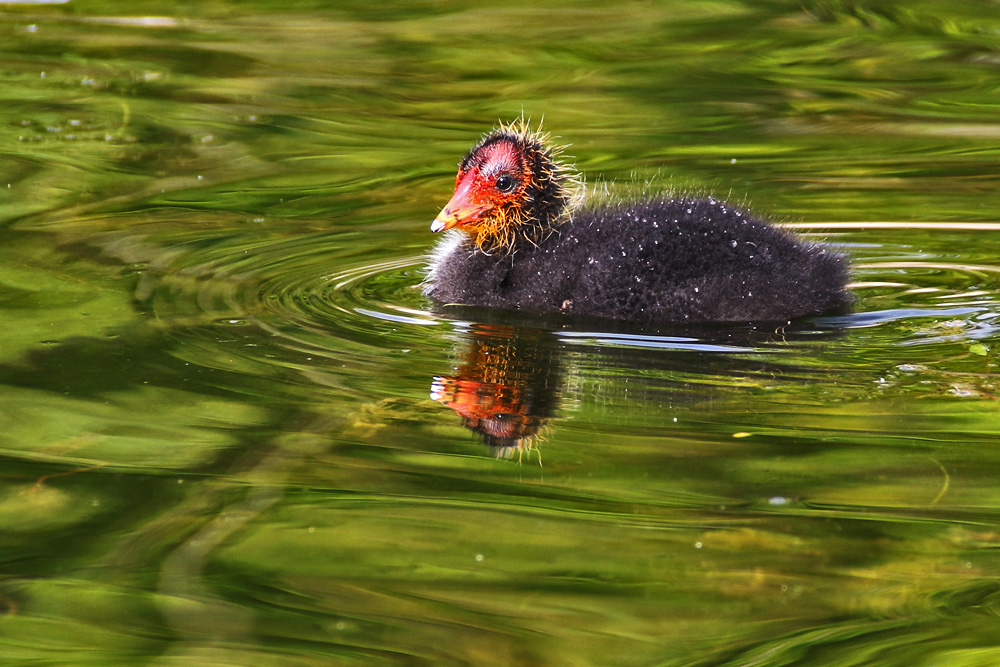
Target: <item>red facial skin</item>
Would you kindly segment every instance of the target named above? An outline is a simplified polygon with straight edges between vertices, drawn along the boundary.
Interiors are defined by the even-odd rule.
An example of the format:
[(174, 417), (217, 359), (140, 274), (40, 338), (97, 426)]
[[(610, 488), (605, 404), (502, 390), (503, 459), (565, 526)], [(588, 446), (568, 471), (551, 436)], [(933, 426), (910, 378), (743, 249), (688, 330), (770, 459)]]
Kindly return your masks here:
[(526, 170), (520, 148), (511, 141), (501, 140), (479, 148), (462, 163), (465, 170), (460, 169), (457, 175), (455, 191), (451, 199), (435, 219), (431, 226), (433, 233), (457, 227), (468, 233), (479, 247), (495, 245), (497, 239), (503, 239), (513, 233), (512, 228), (519, 222), (526, 188), (532, 174)]

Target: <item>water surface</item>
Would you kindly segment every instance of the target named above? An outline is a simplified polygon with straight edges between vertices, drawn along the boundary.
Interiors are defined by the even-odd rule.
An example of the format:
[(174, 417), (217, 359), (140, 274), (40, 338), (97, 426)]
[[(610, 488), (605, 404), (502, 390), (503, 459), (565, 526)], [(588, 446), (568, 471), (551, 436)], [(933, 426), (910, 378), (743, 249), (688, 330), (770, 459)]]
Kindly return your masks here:
[[(789, 2), (603, 3), (249, 3), (87, 2), (6, 4), (1, 15), (0, 308), (5, 326), (0, 354), (0, 527), (0, 656), (4, 664), (427, 665), (995, 665), (1000, 597), (997, 349), (1000, 290), (998, 16), (990, 4)], [(854, 264), (855, 311), (778, 330), (735, 326), (662, 329), (467, 310), (435, 311), (418, 290), (433, 217), (450, 195), (456, 161), (492, 124), (524, 114), (558, 136), (597, 193), (661, 188), (729, 196), (850, 254)]]

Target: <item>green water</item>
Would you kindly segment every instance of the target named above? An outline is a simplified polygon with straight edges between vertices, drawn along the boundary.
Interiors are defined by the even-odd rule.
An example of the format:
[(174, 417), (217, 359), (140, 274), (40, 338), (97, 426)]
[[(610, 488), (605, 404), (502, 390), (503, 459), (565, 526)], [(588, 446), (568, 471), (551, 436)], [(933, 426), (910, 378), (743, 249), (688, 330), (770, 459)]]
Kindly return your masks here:
[[(352, 665), (989, 666), (1000, 664), (1000, 383), (996, 376), (1000, 339), (1000, 7), (994, 2), (534, 2), (71, 2), (0, 4), (0, 458), (0, 663), (7, 665)], [(436, 313), (417, 289), (434, 216), (452, 192), (455, 163), (483, 131), (524, 114), (557, 135), (595, 190), (675, 189), (724, 195), (843, 248), (854, 259), (855, 312), (806, 322), (797, 331), (645, 330), (481, 312)], [(493, 449), (463, 423), (474, 390), (489, 392), (507, 415), (489, 425), (529, 436)]]

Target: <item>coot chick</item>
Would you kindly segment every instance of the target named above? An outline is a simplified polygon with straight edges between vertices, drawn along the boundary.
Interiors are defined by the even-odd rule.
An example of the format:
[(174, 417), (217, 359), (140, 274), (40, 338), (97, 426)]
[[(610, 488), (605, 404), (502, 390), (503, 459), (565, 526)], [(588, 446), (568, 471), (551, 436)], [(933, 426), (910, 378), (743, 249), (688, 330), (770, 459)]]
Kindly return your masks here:
[(425, 293), (436, 302), (549, 313), (559, 312), (643, 323), (786, 322), (799, 317), (844, 308), (853, 300), (846, 290), (848, 263), (845, 257), (817, 244), (806, 242), (742, 209), (713, 198), (651, 196), (643, 200), (591, 207), (582, 204), (583, 184), (572, 169), (559, 162), (560, 151), (548, 143), (548, 137), (520, 124), (500, 127), (486, 135), (460, 162), (454, 195), (431, 225), (432, 232), (452, 230), (434, 250), (424, 286)]

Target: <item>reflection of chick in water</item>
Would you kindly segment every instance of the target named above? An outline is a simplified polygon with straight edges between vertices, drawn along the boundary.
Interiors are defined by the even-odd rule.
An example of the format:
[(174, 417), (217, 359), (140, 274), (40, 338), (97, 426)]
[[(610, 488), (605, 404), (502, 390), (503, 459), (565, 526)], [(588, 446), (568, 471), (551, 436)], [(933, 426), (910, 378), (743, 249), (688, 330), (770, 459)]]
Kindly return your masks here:
[(549, 332), (501, 326), (473, 325), (469, 347), (463, 353), (453, 376), (435, 378), (432, 385), (431, 398), (461, 414), (463, 425), (478, 434), (486, 445), (493, 449), (498, 456), (510, 456), (516, 449), (519, 453), (531, 448), (533, 439), (553, 414), (557, 406), (560, 377), (557, 342)]
[(804, 343), (813, 348), (818, 340), (838, 336), (838, 329), (773, 332), (743, 327), (684, 328), (683, 334), (638, 334), (626, 327), (619, 332), (560, 329), (558, 334), (538, 328), (477, 323), (470, 326), (452, 375), (434, 378), (430, 397), (461, 415), (463, 425), (473, 431), (499, 456), (508, 457), (532, 449), (535, 440), (563, 403), (571, 403), (573, 410), (587, 410), (589, 419), (602, 412), (615, 423), (627, 422), (659, 428), (677, 423), (677, 415), (695, 414), (700, 421), (720, 397), (729, 410), (752, 412), (755, 394), (745, 389), (812, 383), (826, 375), (814, 367), (799, 365), (798, 344)]

